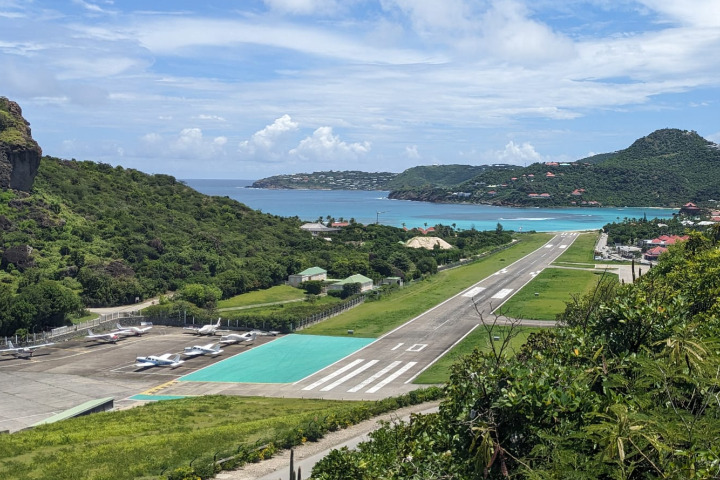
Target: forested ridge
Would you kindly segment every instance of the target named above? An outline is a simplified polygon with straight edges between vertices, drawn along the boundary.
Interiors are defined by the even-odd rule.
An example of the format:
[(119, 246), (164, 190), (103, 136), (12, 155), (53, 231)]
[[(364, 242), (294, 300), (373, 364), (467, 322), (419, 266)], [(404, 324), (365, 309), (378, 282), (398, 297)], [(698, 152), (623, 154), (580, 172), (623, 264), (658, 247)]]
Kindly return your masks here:
[(458, 247), (447, 251), (431, 251), (406, 248), (401, 244), (415, 234), (401, 229), (379, 225), (352, 224), (336, 234), (330, 243), (300, 229), (301, 220), (262, 213), (226, 197), (207, 197), (168, 175), (149, 175), (136, 170), (90, 162), (44, 157), (30, 193), (7, 190), (0, 192), (0, 247), (3, 253), (0, 275), (0, 334), (12, 334), (19, 329), (37, 327), (37, 331), (65, 323), (69, 314), (86, 306), (110, 306), (124, 304), (191, 285), (203, 285), (218, 290), (223, 298), (279, 284), (290, 275), (316, 265), (327, 270), (330, 278), (344, 278), (357, 272), (376, 280), (391, 275), (411, 279), (437, 270), (437, 265), (464, 258), (492, 245), (510, 242), (509, 234), (502, 232), (454, 231), (449, 227), (438, 227), (437, 232)]
[(696, 132), (673, 129), (663, 129), (637, 140), (627, 149), (566, 163), (548, 162), (504, 170), (492, 169), (451, 186), (436, 184), (393, 190), (390, 198), (442, 202), (469, 202), (516, 206), (635, 206), (678, 207), (688, 202), (700, 204), (720, 198), (720, 183), (714, 180), (720, 177), (720, 150), (717, 145), (702, 138)]
[(600, 283), (593, 293), (570, 302), (560, 319), (564, 327), (532, 335), (517, 355), (507, 355), (505, 342), (491, 342), (493, 349), (487, 352), (476, 351), (455, 364), (439, 412), (381, 428), (355, 451), (335, 450), (314, 467), (312, 479), (418, 479), (422, 478), (487, 479), (705, 479), (720, 478), (720, 352), (717, 341), (720, 330), (720, 234), (714, 228), (704, 235), (694, 231), (688, 241), (672, 246), (658, 264), (632, 284)]

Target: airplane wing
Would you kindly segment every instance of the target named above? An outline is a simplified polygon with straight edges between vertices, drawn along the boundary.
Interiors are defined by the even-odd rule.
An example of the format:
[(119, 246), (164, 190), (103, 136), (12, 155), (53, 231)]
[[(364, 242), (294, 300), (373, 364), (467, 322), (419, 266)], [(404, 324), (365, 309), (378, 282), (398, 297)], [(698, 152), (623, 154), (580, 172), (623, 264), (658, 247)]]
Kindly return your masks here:
[(190, 350), (186, 350), (182, 353), (186, 356), (190, 357), (202, 355), (206, 352), (203, 351), (198, 349), (192, 349)]
[(137, 367), (149, 367), (156, 366), (156, 364), (152, 362), (140, 362), (133, 364)]

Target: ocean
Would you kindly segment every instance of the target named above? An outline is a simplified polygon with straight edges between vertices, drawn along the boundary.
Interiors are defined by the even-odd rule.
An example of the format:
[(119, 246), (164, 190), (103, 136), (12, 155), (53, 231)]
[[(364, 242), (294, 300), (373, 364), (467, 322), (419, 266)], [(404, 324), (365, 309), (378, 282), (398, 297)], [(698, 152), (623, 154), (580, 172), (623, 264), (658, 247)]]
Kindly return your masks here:
[(336, 220), (354, 218), (357, 222), (365, 224), (374, 223), (406, 228), (433, 226), (441, 224), (460, 229), (494, 230), (499, 222), (505, 230), (550, 232), (562, 231), (596, 230), (609, 223), (627, 218), (668, 218), (678, 211), (673, 209), (633, 207), (615, 208), (518, 208), (468, 204), (441, 204), (387, 199), (388, 191), (308, 190), (276, 190), (247, 188), (253, 180), (185, 179), (185, 184), (206, 195), (230, 197), (256, 210), (285, 217), (298, 217), (302, 220), (312, 222), (329, 215)]

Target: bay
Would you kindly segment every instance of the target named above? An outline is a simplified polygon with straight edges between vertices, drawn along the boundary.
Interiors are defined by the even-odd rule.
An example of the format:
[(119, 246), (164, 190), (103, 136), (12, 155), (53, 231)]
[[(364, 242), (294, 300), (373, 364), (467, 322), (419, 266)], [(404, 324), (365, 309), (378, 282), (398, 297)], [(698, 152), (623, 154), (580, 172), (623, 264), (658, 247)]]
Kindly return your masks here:
[(597, 207), (587, 208), (527, 208), (501, 207), (473, 204), (441, 204), (387, 199), (388, 191), (326, 190), (284, 190), (247, 188), (253, 180), (185, 179), (186, 184), (201, 193), (216, 196), (226, 196), (262, 212), (287, 217), (297, 217), (304, 221), (313, 222), (329, 215), (335, 219), (352, 219), (362, 224), (377, 223), (398, 227), (421, 228), (442, 224), (461, 229), (494, 230), (499, 222), (505, 230), (544, 232), (594, 230), (602, 228), (605, 224), (629, 218), (670, 218), (677, 209), (638, 207), (610, 208)]

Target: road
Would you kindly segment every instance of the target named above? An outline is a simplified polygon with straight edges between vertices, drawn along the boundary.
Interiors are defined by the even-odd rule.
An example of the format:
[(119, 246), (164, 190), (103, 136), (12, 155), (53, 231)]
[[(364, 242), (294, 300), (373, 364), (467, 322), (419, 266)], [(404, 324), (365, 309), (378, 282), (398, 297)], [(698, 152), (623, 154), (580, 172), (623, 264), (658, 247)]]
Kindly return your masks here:
[[(493, 312), (563, 253), (577, 237), (577, 232), (559, 233), (543, 246), (519, 260), (471, 286), (465, 290), (381, 337), (374, 342), (324, 369), (293, 384), (209, 384), (190, 382), (180, 382), (167, 388), (164, 394), (175, 395), (192, 395), (212, 388), (213, 393), (354, 400), (375, 400), (408, 392), (416, 388), (412, 381), (481, 324), (481, 318), (486, 322), (494, 321)], [(527, 322), (534, 326), (550, 326), (553, 322)]]

